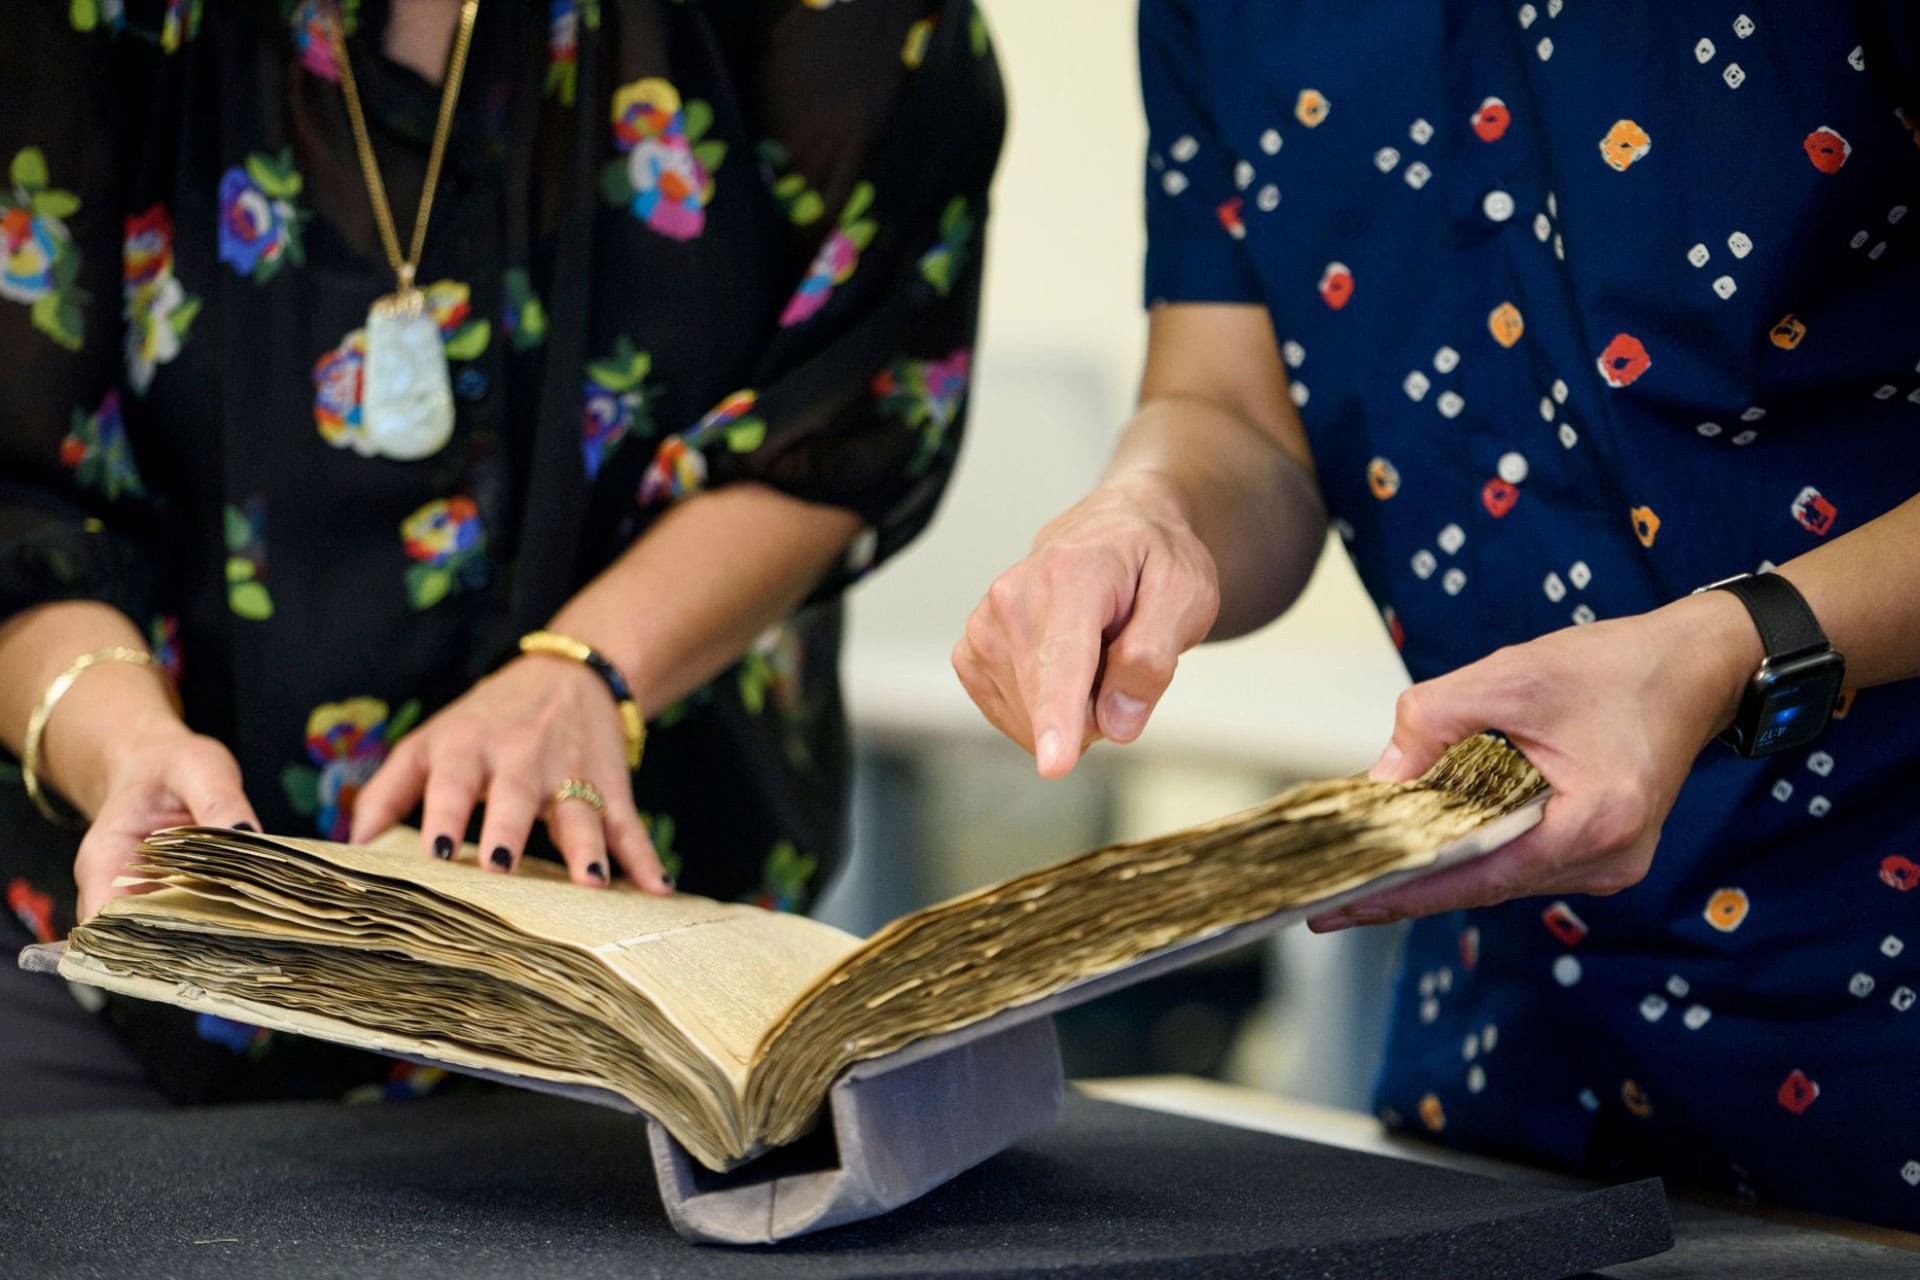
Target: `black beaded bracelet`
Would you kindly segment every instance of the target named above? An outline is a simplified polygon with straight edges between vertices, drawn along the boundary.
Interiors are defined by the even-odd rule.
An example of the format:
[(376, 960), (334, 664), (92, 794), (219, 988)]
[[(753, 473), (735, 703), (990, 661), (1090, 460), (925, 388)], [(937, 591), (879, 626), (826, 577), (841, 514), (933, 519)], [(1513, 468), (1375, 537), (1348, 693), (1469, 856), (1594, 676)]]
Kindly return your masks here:
[(607, 685), (612, 693), (621, 717), (629, 771), (638, 769), (642, 760), (646, 735), (644, 717), (639, 703), (622, 673), (597, 650), (577, 638), (551, 631), (535, 631), (521, 637), (517, 645), (521, 654), (544, 654), (566, 658), (582, 663), (595, 672)]

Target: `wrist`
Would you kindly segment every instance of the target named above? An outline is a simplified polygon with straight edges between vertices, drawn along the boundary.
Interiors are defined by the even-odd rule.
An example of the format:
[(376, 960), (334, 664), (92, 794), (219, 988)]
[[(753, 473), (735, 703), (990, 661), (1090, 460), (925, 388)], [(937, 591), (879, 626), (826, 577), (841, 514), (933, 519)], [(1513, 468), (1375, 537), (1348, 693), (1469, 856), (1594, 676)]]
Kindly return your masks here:
[[(646, 706), (652, 672), (634, 634), (637, 629), (621, 625), (618, 619), (629, 612), (624, 608), (605, 608), (592, 596), (596, 583), (556, 614), (543, 630), (578, 640), (589, 646), (612, 666), (635, 696)], [(606, 688), (604, 681), (588, 667), (576, 662), (575, 666)]]
[(550, 657), (574, 667), (577, 674), (600, 686), (602, 695), (609, 699), (616, 714), (628, 771), (639, 769), (643, 756), (646, 734), (644, 712), (624, 672), (605, 654), (578, 636), (549, 630), (530, 633), (520, 638), (519, 644), (523, 657)]
[(39, 772), (43, 780), (90, 819), (141, 764), (194, 737), (169, 697), (160, 671), (125, 663), (102, 663), (86, 670), (52, 710), (42, 743)]
[(563, 686), (573, 694), (581, 705), (590, 706), (610, 699), (611, 695), (604, 681), (590, 668), (584, 664), (556, 654), (540, 652), (517, 653), (502, 667), (502, 671), (518, 670), (538, 673), (544, 681)]
[(1122, 470), (1111, 472), (1100, 482), (1099, 486), (1160, 523), (1199, 534), (1198, 505), (1174, 475), (1155, 467), (1133, 466)]
[(1712, 590), (1679, 599), (1650, 615), (1663, 623), (1668, 664), (1676, 677), (1683, 705), (1690, 707), (1703, 744), (1732, 724), (1745, 691), (1767, 655), (1757, 629), (1743, 604), (1726, 591)]

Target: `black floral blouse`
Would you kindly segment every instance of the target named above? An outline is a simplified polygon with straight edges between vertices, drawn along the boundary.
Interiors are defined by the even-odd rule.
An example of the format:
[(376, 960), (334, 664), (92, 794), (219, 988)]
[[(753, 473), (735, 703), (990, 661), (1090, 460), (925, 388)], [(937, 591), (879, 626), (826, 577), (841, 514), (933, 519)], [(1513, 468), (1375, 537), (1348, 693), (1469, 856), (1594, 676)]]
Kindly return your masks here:
[[(687, 891), (801, 910), (844, 843), (848, 752), (836, 678), (840, 589), (916, 535), (940, 498), (960, 435), (978, 301), (985, 195), (1004, 125), (1000, 85), (984, 25), (967, 0), (500, 0), (482, 5), (420, 275), (449, 354), (457, 413), (452, 443), (422, 461), (387, 457), (360, 421), (366, 308), (392, 287), (352, 145), (328, 24), (344, 21), (379, 160), (404, 234), (418, 198), (440, 90), (382, 55), (385, 0), (31, 0), (8, 7), (0, 64), (0, 617), (55, 599), (106, 599), (139, 621), (183, 694), (190, 723), (230, 744), (268, 829), (344, 838), (354, 795), (410, 726), (463, 692), (679, 498), (747, 478), (861, 514), (866, 525), (841, 570), (729, 671), (678, 705), (658, 709), (636, 796), (662, 857)], [(73, 840), (32, 815), (11, 764), (0, 782), (0, 886), (27, 933), (57, 937), (71, 921)], [(198, 1051), (261, 1058), (258, 1035), (201, 1020)], [(216, 1096), (246, 1073), (166, 1068), (180, 1096)], [(119, 1011), (124, 1030), (162, 1051), (167, 1010)], [(281, 1069), (273, 1087), (299, 1089), (300, 1072)]]

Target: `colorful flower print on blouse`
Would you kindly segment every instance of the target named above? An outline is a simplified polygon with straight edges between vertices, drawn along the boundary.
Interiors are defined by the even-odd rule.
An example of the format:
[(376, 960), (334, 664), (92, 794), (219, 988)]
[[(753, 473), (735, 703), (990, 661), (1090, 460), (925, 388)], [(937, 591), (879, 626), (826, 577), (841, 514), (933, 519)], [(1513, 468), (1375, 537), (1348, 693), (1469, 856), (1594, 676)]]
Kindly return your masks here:
[(83, 293), (77, 283), (83, 259), (64, 221), (78, 212), (82, 203), (73, 193), (53, 187), (43, 152), (31, 146), (14, 154), (9, 167), (8, 189), (0, 189), (0, 297), (30, 306), (33, 325), (65, 349), (79, 350), (84, 330)]
[(811, 880), (817, 868), (817, 859), (801, 854), (791, 840), (781, 839), (774, 844), (764, 865), (762, 892), (753, 899), (755, 905), (767, 910), (796, 912), (804, 910), (810, 896)]
[(284, 263), (302, 264), (301, 225), (308, 215), (294, 203), (304, 183), (293, 162), (290, 148), (273, 157), (257, 152), (223, 174), (219, 192), (219, 259), (262, 285), (274, 277)]
[(555, 97), (565, 106), (572, 107), (576, 99), (579, 30), (582, 25), (592, 30), (600, 26), (600, 0), (550, 0), (548, 23), (548, 67), (545, 82), (545, 93)]
[(431, 1095), (452, 1077), (445, 1069), (396, 1060), (391, 1063), (385, 1082), (368, 1082), (354, 1087), (343, 1094), (342, 1101), (351, 1104), (388, 1101), (407, 1101)]
[(223, 1047), (235, 1055), (247, 1057), (251, 1061), (257, 1061), (267, 1053), (271, 1045), (274, 1033), (270, 1030), (207, 1013), (199, 1013), (194, 1021), (195, 1033), (200, 1040)]
[(974, 222), (968, 203), (964, 198), (955, 197), (946, 207), (940, 220), (940, 240), (920, 258), (918, 265), (919, 274), (943, 297), (947, 296), (967, 261), (967, 249), (974, 230)]
[[(909, 27), (901, 49), (901, 60), (906, 67), (915, 71), (924, 63), (937, 23), (937, 17), (929, 16), (918, 20)], [(983, 17), (976, 8), (971, 14), (968, 32), (970, 50), (976, 58), (985, 56), (991, 47), (990, 35)]]
[(111, 33), (119, 32), (125, 25), (124, 0), (69, 0), (69, 20), (73, 29), (79, 31), (105, 30)]
[(164, 615), (154, 617), (149, 625), (147, 637), (149, 648), (155, 663), (177, 689), (184, 675), (184, 659), (179, 638), (180, 620), (177, 616)]
[(684, 497), (701, 491), (708, 471), (703, 451), (722, 438), (731, 452), (748, 453), (762, 444), (767, 430), (765, 421), (753, 413), (758, 393), (741, 389), (726, 398), (689, 431), (669, 437), (659, 448), (641, 484), (638, 500), (644, 506), (666, 499)]
[(752, 715), (760, 715), (770, 704), (784, 716), (799, 711), (804, 685), (805, 650), (799, 632), (785, 623), (769, 627), (757, 637), (739, 663), (737, 685), (743, 706)]
[(36, 888), (24, 878), (16, 877), (8, 882), (5, 896), (7, 908), (36, 941), (50, 944), (60, 937), (54, 921), (54, 904), (50, 895)]
[(458, 495), (424, 504), (400, 525), (406, 553), (414, 562), (407, 569), (406, 579), (409, 602), (417, 610), (428, 609), (456, 590), (470, 590), (484, 586), (487, 578), (486, 539), (476, 502), (470, 497)]
[(332, 35), (336, 9), (347, 35), (354, 34), (358, 26), (359, 0), (301, 0), (293, 6), (289, 16), (292, 45), (301, 64), (309, 73), (333, 83), (339, 83), (340, 72), (334, 52)]
[(72, 416), (70, 429), (60, 445), (61, 463), (73, 472), (76, 483), (113, 501), (123, 496), (140, 497), (145, 492), (126, 436), (118, 389), (110, 389), (92, 415), (76, 408)]
[(901, 57), (903, 64), (910, 69), (917, 70), (924, 62), (937, 20), (930, 15), (916, 20), (909, 28), (902, 46)]
[(354, 329), (339, 346), (323, 355), (316, 363), (312, 374), (315, 390), (314, 413), (316, 426), (322, 438), (335, 447), (350, 447), (363, 456), (372, 456), (377, 449), (363, 432), (361, 406), (365, 351), (365, 329)]
[(948, 429), (960, 414), (970, 375), (970, 350), (960, 348), (942, 360), (922, 361), (899, 359), (874, 379), (873, 390), (883, 413), (920, 433), (920, 446), (907, 466), (909, 474), (922, 475), (943, 447)]
[(202, 303), (188, 294), (174, 274), (174, 227), (165, 207), (157, 203), (140, 215), (127, 217), (123, 255), (123, 295), (127, 325), (126, 360), (128, 383), (136, 394), (144, 394), (154, 379), (158, 366), (176, 358)]
[(529, 274), (525, 268), (516, 267), (507, 269), (503, 276), (502, 328), (508, 337), (513, 350), (522, 351), (538, 347), (545, 341), (548, 327), (548, 318), (543, 304), (533, 289)]
[(439, 326), (449, 360), (473, 360), (484, 354), (490, 343), (491, 322), (486, 319), (472, 317), (470, 285), (450, 280), (441, 280), (425, 286), (424, 291), (427, 306)]
[(876, 227), (874, 221), (862, 217), (873, 203), (874, 191), (871, 183), (863, 181), (854, 188), (841, 212), (838, 224), (823, 242), (799, 287), (789, 301), (779, 319), (782, 328), (798, 324), (818, 313), (825, 305), (835, 288), (849, 279), (857, 268), (860, 252), (871, 243)]
[(791, 160), (787, 149), (775, 141), (767, 140), (760, 143), (757, 150), (765, 172), (780, 175), (771, 183), (770, 192), (790, 222), (797, 226), (806, 226), (818, 221), (825, 211), (825, 201), (818, 191), (812, 188), (804, 175), (791, 167)]
[(388, 703), (378, 698), (363, 696), (315, 707), (307, 721), (304, 744), (311, 765), (291, 765), (281, 773), (282, 788), (293, 811), (313, 819), (319, 835), (341, 842), (349, 836), (353, 806), (361, 787), (376, 773), (391, 749), (419, 720), (421, 703), (411, 699), (390, 717)]
[[(350, 330), (340, 344), (317, 359), (313, 368), (315, 426), (322, 438), (336, 448), (350, 448), (365, 458), (378, 455), (378, 445), (366, 434), (361, 410), (366, 344), (364, 328)], [(484, 354), (490, 344), (492, 322), (472, 315), (470, 286), (443, 279), (424, 287), (426, 303), (438, 324), (449, 360), (473, 360)]]
[(767, 629), (754, 642), (737, 666), (736, 687), (744, 710), (756, 718), (770, 707), (778, 714), (784, 726), (783, 745), (789, 763), (798, 770), (808, 767), (812, 754), (804, 731), (805, 647), (797, 630), (783, 623)]
[(170, 54), (177, 52), (186, 42), (198, 37), (203, 17), (203, 0), (167, 0), (159, 35), (159, 43), (164, 52)]
[(602, 173), (603, 192), (611, 203), (628, 205), (634, 214), (655, 231), (673, 240), (688, 241), (701, 235), (715, 188), (712, 175), (724, 161), (726, 146), (722, 140), (704, 138), (714, 119), (710, 106), (700, 99), (683, 103), (676, 88), (666, 79), (651, 77), (625, 85), (614, 94), (611, 108), (615, 145), (623, 158), (611, 160)]
[(273, 616), (274, 606), (265, 582), (267, 568), (265, 499), (256, 495), (239, 506), (227, 505), (224, 515), (224, 540), (228, 556), (225, 570), (230, 610), (238, 616), (253, 621), (265, 621)]
[(649, 391), (643, 383), (651, 368), (650, 353), (635, 350), (629, 339), (622, 335), (612, 356), (589, 364), (584, 387), (582, 426), (583, 461), (588, 480), (595, 478), (608, 458), (630, 433), (649, 438), (655, 431), (648, 405)]

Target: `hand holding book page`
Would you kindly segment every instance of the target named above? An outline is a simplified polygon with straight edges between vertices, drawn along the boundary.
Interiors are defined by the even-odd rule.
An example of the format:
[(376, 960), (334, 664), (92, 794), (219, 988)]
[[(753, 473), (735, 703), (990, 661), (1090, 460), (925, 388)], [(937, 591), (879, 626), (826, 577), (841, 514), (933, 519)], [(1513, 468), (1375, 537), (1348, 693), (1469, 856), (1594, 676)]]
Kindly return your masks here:
[(624, 887), (611, 893), (568, 884), (559, 870), (509, 878), (482, 873), (464, 858), (447, 864), (366, 848), (194, 827), (154, 834), (131, 871), (150, 891), (118, 898), (73, 933), (58, 970), (74, 981), (519, 1080), (605, 1089), (652, 1116), (705, 1167), (722, 1171), (801, 1137), (818, 1121), (829, 1085), (847, 1068), (1105, 978), (1103, 989), (1157, 956), (1341, 897), (1511, 838), (1535, 820), (1544, 783), (1530, 765), (1499, 740), (1480, 736), (1455, 746), (1429, 774), (1409, 784), (1347, 779), (1296, 785), (1263, 806), (1163, 837), (1095, 851), (905, 916), (864, 942), (813, 920), (687, 896), (661, 899)]

